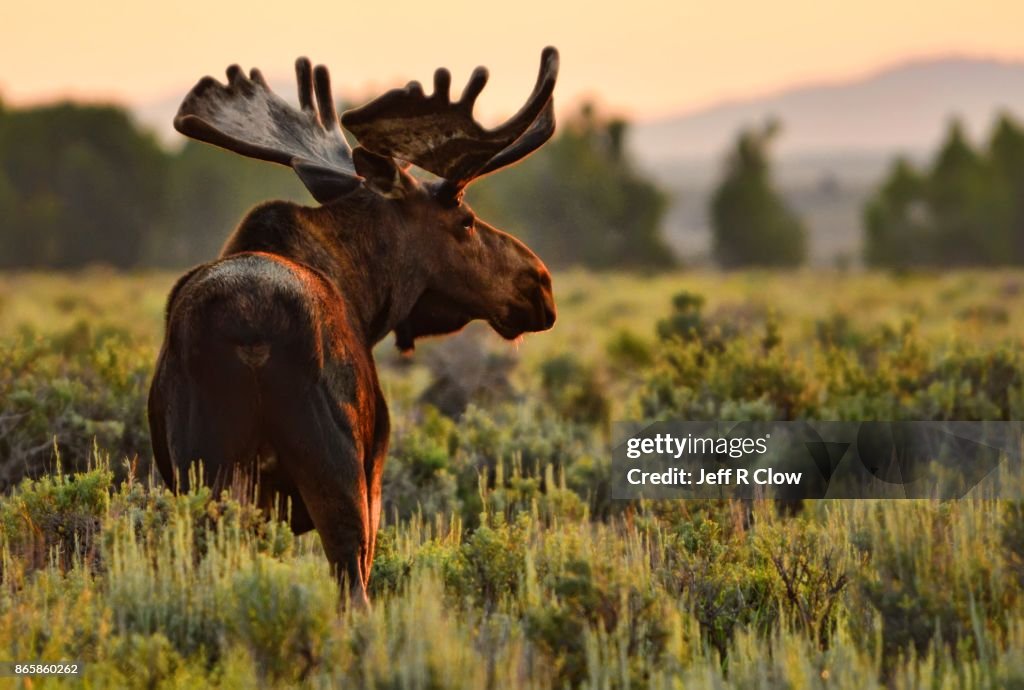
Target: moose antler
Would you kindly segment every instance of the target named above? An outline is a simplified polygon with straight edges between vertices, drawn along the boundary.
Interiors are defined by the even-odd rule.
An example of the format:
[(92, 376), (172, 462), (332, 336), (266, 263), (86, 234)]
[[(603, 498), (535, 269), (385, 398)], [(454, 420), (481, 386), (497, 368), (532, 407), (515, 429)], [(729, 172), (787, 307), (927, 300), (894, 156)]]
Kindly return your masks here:
[(375, 153), (403, 159), (445, 179), (453, 197), (472, 180), (522, 159), (550, 138), (555, 128), (552, 95), (558, 73), (559, 59), (556, 48), (548, 47), (543, 50), (537, 82), (526, 104), (507, 122), (491, 130), (484, 129), (473, 117), (473, 107), (488, 78), (488, 70), (479, 66), (472, 74), (459, 100), (453, 103), (450, 99), (451, 74), (446, 68), (437, 69), (434, 76), (434, 92), (428, 98), (419, 82), (412, 82), (402, 89), (394, 89), (359, 108), (345, 112), (342, 116), (342, 124), (356, 136), (362, 146)]
[(248, 79), (238, 65), (227, 68), (228, 85), (222, 84), (212, 77), (204, 77), (186, 96), (174, 120), (175, 129), (188, 136), (251, 157), (290, 166), (294, 169), (314, 197), (323, 204), (354, 190), (361, 183), (353, 164), (351, 151), (341, 131), (332, 96), (328, 70), (322, 65), (313, 70), (307, 57), (295, 61), (300, 111), (272, 92), (259, 69), (253, 69)]

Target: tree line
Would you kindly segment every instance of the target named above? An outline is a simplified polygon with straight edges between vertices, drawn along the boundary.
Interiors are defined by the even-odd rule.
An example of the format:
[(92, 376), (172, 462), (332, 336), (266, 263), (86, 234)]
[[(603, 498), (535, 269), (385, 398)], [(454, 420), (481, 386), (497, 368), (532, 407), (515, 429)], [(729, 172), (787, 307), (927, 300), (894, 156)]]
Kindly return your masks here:
[[(22, 109), (5, 107), (0, 100), (0, 268), (73, 268), (99, 262), (119, 267), (180, 267), (212, 259), (249, 206), (273, 198), (313, 203), (292, 171), (190, 141), (174, 151), (165, 147), (118, 106), (63, 103)], [(670, 199), (631, 159), (627, 145), (629, 124), (584, 105), (560, 124), (557, 136), (536, 154), (502, 175), (483, 179), (469, 190), (469, 201), (482, 216), (528, 241), (552, 266), (581, 265), (594, 268), (663, 268), (676, 263), (661, 230)], [(1024, 264), (1024, 128), (1006, 114), (999, 118), (983, 146), (975, 148), (955, 120), (932, 162), (920, 167), (900, 157), (864, 207), (864, 264), (892, 269)], [(780, 122), (772, 121), (740, 132), (725, 159), (721, 179), (709, 202), (713, 258), (721, 267), (795, 267), (806, 261), (808, 240), (805, 223), (786, 203), (773, 178), (770, 147), (781, 131)]]
[[(970, 143), (959, 120), (952, 120), (942, 144), (929, 163), (917, 167), (905, 157), (897, 157), (887, 175), (863, 207), (863, 260), (867, 266), (899, 270), (917, 268), (943, 268), (1024, 264), (1024, 127), (1007, 114), (1001, 114), (984, 144), (976, 148)], [(806, 258), (807, 232), (799, 217), (786, 204), (772, 182), (769, 146), (780, 130), (777, 122), (770, 121), (766, 126), (741, 132), (726, 162), (725, 174), (711, 201), (711, 216), (714, 259), (723, 267), (753, 266), (790, 267), (802, 264)]]
[(1004, 113), (997, 120), (984, 144), (976, 149), (969, 141), (960, 122), (953, 121), (939, 150), (928, 165), (919, 167), (904, 158), (897, 159), (884, 181), (864, 210), (865, 239), (864, 258), (867, 265), (892, 268), (1016, 265), (1024, 264), (1024, 127)]
[[(5, 108), (0, 102), (0, 268), (33, 267), (73, 268), (99, 262), (126, 269), (143, 266), (175, 267), (209, 261), (248, 208), (261, 201), (275, 198), (313, 203), (292, 171), (190, 141), (178, 150), (168, 150), (119, 107), (66, 103), (22, 109)], [(524, 238), (554, 266), (578, 263), (594, 267), (669, 266), (674, 260), (660, 233), (668, 197), (635, 169), (624, 148), (628, 127), (625, 121), (599, 116), (586, 105), (560, 125), (557, 137), (531, 158), (508, 173), (483, 180), (470, 189), (470, 202), (488, 220)]]

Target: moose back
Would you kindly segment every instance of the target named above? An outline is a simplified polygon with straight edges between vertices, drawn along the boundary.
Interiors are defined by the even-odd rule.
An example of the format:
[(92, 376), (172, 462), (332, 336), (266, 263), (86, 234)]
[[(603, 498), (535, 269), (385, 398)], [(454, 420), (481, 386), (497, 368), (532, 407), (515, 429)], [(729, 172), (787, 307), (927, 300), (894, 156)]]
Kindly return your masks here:
[[(450, 100), (450, 72), (438, 68), (430, 97), (416, 81), (337, 117), (326, 68), (297, 60), (298, 110), (272, 92), (257, 69), (246, 76), (236, 65), (227, 69), (227, 85), (205, 77), (186, 96), (175, 119), (176, 130), (243, 155), (291, 166), (320, 205), (312, 208), (281, 201), (264, 203), (250, 211), (226, 243), (219, 259), (192, 269), (177, 282), (168, 298), (165, 337), (150, 392), (148, 410), (155, 459), (162, 477), (174, 488), (187, 491), (192, 464), (201, 462), (202, 472), (192, 474), (220, 491), (241, 475), (255, 478), (257, 499), (264, 508), (289, 502), (291, 527), (298, 534), (315, 528), (340, 581), (354, 600), (364, 604), (380, 517), (382, 473), (390, 426), (371, 348), (392, 331), (399, 349), (411, 351), (417, 338), (454, 332), (480, 318), (506, 339), (552, 327), (556, 317), (550, 275), (541, 260), (522, 242), (477, 218), (463, 200), (463, 189), (474, 180), (525, 158), (550, 138), (554, 130), (553, 94), (558, 68), (557, 50), (544, 49), (537, 83), (523, 108), (494, 130), (481, 127), (472, 116), (473, 104), (487, 81), (487, 71), (477, 67), (458, 101)], [(409, 173), (409, 163), (433, 174), (437, 181), (421, 181)], [(340, 125), (356, 136), (358, 147), (350, 149)]]

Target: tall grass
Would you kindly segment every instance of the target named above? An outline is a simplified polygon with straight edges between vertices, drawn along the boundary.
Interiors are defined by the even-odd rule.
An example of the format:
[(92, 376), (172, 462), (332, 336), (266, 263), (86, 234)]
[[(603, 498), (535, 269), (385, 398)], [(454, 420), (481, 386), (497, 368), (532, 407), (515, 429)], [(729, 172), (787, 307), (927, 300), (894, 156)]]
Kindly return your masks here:
[[(110, 470), (102, 466), (85, 473), (27, 480), (0, 502), (3, 586), (0, 590), (0, 657), (22, 660), (82, 661), (88, 687), (333, 687), (398, 688), (639, 687), (1005, 687), (1024, 682), (1024, 619), (1020, 579), (1012, 574), (1024, 551), (1019, 535), (1019, 505), (993, 501), (816, 502), (795, 518), (778, 517), (772, 505), (704, 502), (643, 504), (601, 523), (556, 496), (566, 486), (549, 471), (552, 491), (515, 501), (483, 482), (479, 528), (465, 533), (457, 517), (413, 518), (384, 528), (373, 580), (374, 605), (368, 612), (345, 609), (314, 535), (295, 540), (284, 526), (225, 496), (214, 501), (204, 489), (182, 496), (134, 481), (115, 485)], [(502, 484), (526, 480), (513, 472)]]

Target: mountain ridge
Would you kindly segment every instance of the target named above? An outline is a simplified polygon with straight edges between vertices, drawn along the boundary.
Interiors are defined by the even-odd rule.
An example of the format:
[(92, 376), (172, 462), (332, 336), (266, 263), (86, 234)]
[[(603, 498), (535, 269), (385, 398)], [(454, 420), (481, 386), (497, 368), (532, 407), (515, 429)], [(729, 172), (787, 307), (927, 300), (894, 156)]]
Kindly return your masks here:
[(776, 149), (780, 156), (815, 154), (826, 151), (872, 151), (880, 153), (913, 152), (935, 148), (951, 117), (960, 117), (973, 137), (985, 136), (997, 112), (1003, 109), (1024, 117), (1024, 61), (945, 55), (899, 63), (857, 78), (800, 85), (781, 89), (762, 96), (731, 100), (675, 115), (635, 124), (631, 143), (639, 160), (655, 166), (672, 160), (721, 156), (740, 128), (758, 124), (773, 115), (784, 125)]

